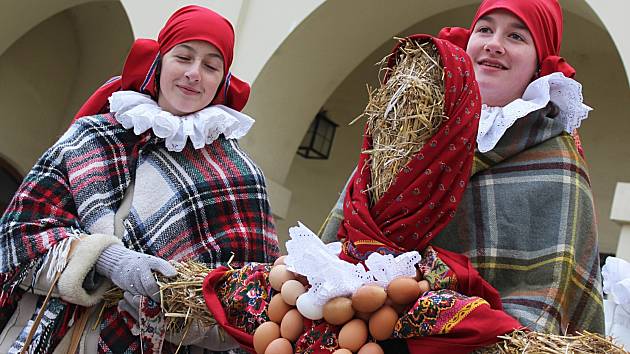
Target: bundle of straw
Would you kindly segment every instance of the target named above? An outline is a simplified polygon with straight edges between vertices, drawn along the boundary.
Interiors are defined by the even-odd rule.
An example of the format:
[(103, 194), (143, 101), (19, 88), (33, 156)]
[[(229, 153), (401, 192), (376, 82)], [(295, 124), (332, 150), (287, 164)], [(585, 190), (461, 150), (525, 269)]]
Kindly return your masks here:
[[(364, 111), (354, 122), (363, 117), (367, 118), (367, 133), (372, 136), (372, 148), (363, 152), (370, 155), (372, 184), (369, 189), (372, 203), (378, 201), (392, 183), (396, 175), (424, 145), (429, 138), (433, 136), (444, 120), (448, 119), (444, 114), (444, 72), (437, 49), (432, 42), (419, 43), (412, 40), (403, 40), (400, 48), (396, 55), (396, 64), (392, 69), (386, 66), (389, 56), (385, 57), (380, 63), (380, 87), (376, 89), (368, 88), (369, 99)], [(383, 82), (387, 76), (387, 82)]]
[[(160, 287), (160, 295), (162, 310), (165, 315), (166, 321), (166, 329), (170, 332), (180, 332), (190, 325), (193, 321), (197, 321), (200, 326), (207, 327), (215, 323), (215, 321), (208, 309), (203, 296), (202, 289), (204, 278), (210, 273), (211, 269), (200, 263), (192, 261), (174, 263), (178, 273), (176, 277), (172, 278), (166, 278), (160, 275), (156, 276)], [(119, 300), (123, 298), (121, 289), (113, 288), (105, 294), (104, 307), (116, 306)]]
[(561, 335), (545, 334), (537, 332), (514, 331), (508, 335), (498, 337), (504, 340), (495, 345), (478, 352), (484, 354), (531, 354), (535, 353), (562, 354), (603, 353), (618, 354), (629, 353), (621, 347), (617, 345), (609, 338), (605, 338), (598, 334), (588, 332), (578, 333), (574, 335)]

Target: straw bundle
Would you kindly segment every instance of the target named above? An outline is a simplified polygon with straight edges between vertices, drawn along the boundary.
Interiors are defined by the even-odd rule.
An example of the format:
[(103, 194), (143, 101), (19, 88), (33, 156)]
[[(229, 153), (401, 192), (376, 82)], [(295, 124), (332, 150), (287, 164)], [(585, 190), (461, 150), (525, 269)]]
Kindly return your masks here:
[[(443, 113), (444, 99), (444, 71), (440, 62), (437, 49), (432, 42), (419, 43), (412, 40), (404, 40), (398, 52), (395, 67), (388, 69), (386, 65), (389, 55), (380, 62), (380, 88), (372, 90), (368, 87), (369, 99), (364, 111), (355, 121), (363, 117), (367, 118), (367, 133), (372, 136), (373, 145), (371, 149), (363, 152), (370, 155), (372, 186), (367, 190), (371, 192), (371, 199), (374, 204), (391, 185), (396, 175), (423, 146), (425, 142), (435, 133), (446, 118)], [(385, 77), (389, 77), (386, 83), (382, 82)]]
[(618, 354), (629, 353), (621, 347), (617, 345), (609, 338), (605, 338), (600, 335), (588, 332), (578, 333), (574, 335), (560, 335), (544, 334), (537, 332), (514, 331), (511, 334), (498, 337), (504, 340), (491, 347), (487, 348), (479, 352), (485, 354), (528, 354), (533, 353), (560, 354), (603, 353)]
[[(160, 295), (162, 310), (165, 314), (166, 320), (167, 331), (176, 332), (183, 330), (193, 321), (198, 321), (198, 324), (207, 327), (215, 323), (213, 318), (208, 310), (202, 292), (202, 287), (204, 279), (211, 270), (203, 264), (191, 261), (180, 263), (174, 263), (178, 273), (175, 278), (168, 278), (158, 275), (158, 284), (160, 287)], [(119, 288), (114, 288), (105, 294), (104, 302), (106, 307), (115, 306), (122, 297), (122, 292)]]

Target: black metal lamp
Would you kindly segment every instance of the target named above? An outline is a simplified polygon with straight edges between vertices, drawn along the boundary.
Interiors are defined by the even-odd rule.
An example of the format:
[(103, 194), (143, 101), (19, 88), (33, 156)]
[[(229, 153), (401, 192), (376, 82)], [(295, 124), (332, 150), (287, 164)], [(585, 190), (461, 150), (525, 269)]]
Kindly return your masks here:
[(297, 153), (305, 158), (312, 159), (328, 159), (332, 145), (337, 125), (326, 116), (326, 111), (320, 111), (311, 124), (298, 149)]

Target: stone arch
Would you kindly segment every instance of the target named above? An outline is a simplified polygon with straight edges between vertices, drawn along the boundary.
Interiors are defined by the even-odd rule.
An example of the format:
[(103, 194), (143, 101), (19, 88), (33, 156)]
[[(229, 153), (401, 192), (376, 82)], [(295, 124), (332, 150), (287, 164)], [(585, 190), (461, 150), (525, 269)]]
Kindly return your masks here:
[[(8, 29), (0, 35), (0, 105), (3, 109), (3, 129), (0, 133), (0, 151), (17, 164), (18, 171), (27, 172), (36, 160), (59, 136), (68, 126), (76, 110), (93, 91), (106, 80), (119, 72), (133, 36), (126, 13), (119, 1), (75, 1), (46, 2), (35, 7), (2, 12), (0, 18)], [(15, 7), (26, 7), (28, 2), (15, 2)]]

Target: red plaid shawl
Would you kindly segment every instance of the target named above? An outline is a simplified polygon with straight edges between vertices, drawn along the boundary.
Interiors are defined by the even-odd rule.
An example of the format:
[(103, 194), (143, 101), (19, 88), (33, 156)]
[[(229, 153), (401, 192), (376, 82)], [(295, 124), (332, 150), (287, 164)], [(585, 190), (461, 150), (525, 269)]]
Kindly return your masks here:
[[(99, 231), (94, 227), (109, 218), (113, 224), (113, 217), (138, 166), (150, 164), (162, 180), (160, 185), (169, 187), (159, 191), (161, 199), (168, 199), (165, 204), (156, 206), (154, 215), (142, 218), (132, 205), (122, 241), (131, 249), (171, 260), (194, 259), (214, 267), (227, 263), (233, 251), (235, 264), (241, 266), (247, 262), (272, 262), (279, 254), (263, 173), (234, 140), (221, 138), (199, 150), (194, 150), (190, 144), (180, 153), (169, 152), (164, 147), (164, 143), (149, 132), (139, 136), (121, 126), (111, 114), (80, 118), (42, 157), (29, 173), (0, 221), (0, 317), (0, 328), (10, 317), (22, 291), (17, 286), (28, 271), (40, 267), (44, 256), (57, 244), (75, 232), (91, 235)], [(114, 307), (102, 316), (100, 351), (140, 353), (138, 337), (130, 335), (129, 326)], [(65, 332), (52, 333), (59, 320), (74, 312), (74, 305), (59, 301), (67, 308), (41, 332), (47, 335), (44, 353), (52, 350)], [(161, 226), (168, 226), (163, 233)]]

